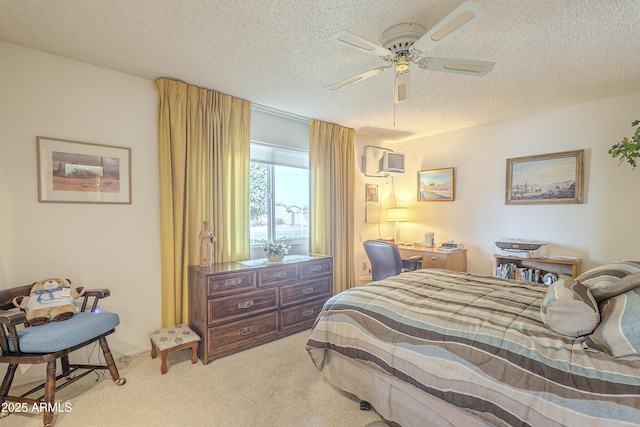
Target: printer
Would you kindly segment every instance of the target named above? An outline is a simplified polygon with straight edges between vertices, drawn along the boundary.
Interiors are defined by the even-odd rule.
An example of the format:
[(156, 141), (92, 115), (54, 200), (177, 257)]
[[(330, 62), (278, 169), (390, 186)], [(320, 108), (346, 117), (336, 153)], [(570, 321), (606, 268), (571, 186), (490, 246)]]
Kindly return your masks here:
[(547, 243), (542, 241), (507, 238), (497, 239), (495, 243), (497, 253), (502, 256), (508, 256), (522, 258), (545, 258), (547, 253)]

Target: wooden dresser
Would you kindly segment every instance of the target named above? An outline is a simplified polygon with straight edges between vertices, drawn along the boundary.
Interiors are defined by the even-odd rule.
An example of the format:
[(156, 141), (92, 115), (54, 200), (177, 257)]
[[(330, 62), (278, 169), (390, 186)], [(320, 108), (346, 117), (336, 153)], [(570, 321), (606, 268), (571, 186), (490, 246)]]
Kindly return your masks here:
[(270, 341), (311, 327), (326, 300), (331, 296), (333, 291), (332, 257), (323, 255), (287, 256), (282, 263), (267, 263), (266, 259), (215, 264), (207, 268), (189, 266), (189, 325), (202, 339), (198, 348), (198, 356), (204, 364), (210, 363), (213, 359)]
[(439, 268), (457, 271), (466, 271), (467, 265), (466, 259), (467, 255), (467, 249), (463, 249), (456, 251), (442, 251), (432, 247), (419, 247), (407, 245), (398, 245), (398, 246), (402, 260), (406, 260), (413, 256), (421, 256), (423, 259), (421, 268)]

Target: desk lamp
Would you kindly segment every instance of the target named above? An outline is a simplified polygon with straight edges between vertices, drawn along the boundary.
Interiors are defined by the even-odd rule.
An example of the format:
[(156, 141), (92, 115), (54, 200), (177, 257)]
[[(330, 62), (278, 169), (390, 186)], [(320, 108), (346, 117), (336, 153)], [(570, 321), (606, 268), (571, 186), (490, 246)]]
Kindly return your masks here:
[(387, 222), (395, 222), (396, 228), (396, 244), (401, 244), (400, 239), (399, 223), (408, 221), (407, 209), (403, 207), (397, 207), (393, 208), (389, 208), (387, 212)]

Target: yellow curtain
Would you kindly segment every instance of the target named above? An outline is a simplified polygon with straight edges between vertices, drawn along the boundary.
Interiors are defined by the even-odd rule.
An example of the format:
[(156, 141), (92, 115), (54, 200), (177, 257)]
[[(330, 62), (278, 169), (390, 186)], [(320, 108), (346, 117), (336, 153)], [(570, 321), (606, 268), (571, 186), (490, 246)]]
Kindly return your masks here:
[(354, 136), (355, 130), (311, 119), (310, 126), (310, 139), (309, 150), (311, 198), (310, 205), (310, 252), (333, 255), (334, 277), (334, 294), (355, 286), (354, 245), (353, 231), (354, 227), (355, 172)]
[(199, 234), (205, 220), (210, 221), (212, 231), (218, 240), (214, 247), (214, 263), (249, 258), (248, 181), (250, 138), (250, 103), (213, 91), (161, 77), (154, 83), (159, 93), (158, 116), (158, 151), (160, 175), (160, 197), (162, 292), (162, 327), (188, 322), (188, 266), (199, 264)]

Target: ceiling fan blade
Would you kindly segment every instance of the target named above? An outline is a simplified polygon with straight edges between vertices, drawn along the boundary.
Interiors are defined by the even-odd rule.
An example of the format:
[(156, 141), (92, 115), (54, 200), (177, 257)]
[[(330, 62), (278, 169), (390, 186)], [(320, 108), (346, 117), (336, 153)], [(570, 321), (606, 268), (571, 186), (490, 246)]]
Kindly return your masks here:
[(397, 104), (406, 100), (410, 98), (410, 75), (408, 70), (403, 72), (397, 72), (394, 79), (394, 104)]
[(413, 50), (417, 50), (421, 54), (429, 51), (452, 38), (461, 31), (469, 26), (474, 24), (486, 16), (487, 12), (483, 6), (473, 1), (466, 1), (447, 16), (413, 44)]
[(336, 43), (345, 45), (376, 56), (380, 56), (384, 57), (392, 55), (392, 52), (372, 42), (346, 30), (342, 30), (335, 33), (330, 36), (329, 39)]
[(387, 67), (378, 67), (380, 68), (373, 69), (352, 77), (346, 79), (325, 87), (325, 89), (336, 90), (355, 83), (376, 75), (384, 71)]
[(495, 64), (495, 62), (458, 59), (436, 58), (425, 58), (417, 64), (423, 69), (435, 71), (454, 73), (477, 76), (483, 76), (492, 71)]

